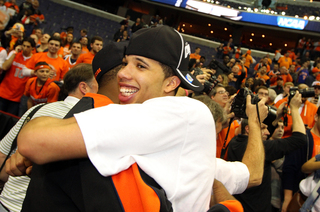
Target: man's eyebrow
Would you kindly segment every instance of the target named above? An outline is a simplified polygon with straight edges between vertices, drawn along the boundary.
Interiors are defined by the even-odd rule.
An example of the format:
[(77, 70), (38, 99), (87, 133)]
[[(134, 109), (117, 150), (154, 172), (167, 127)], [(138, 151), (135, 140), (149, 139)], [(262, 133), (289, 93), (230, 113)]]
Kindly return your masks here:
[(135, 59), (143, 63), (148, 67), (149, 67), (149, 64), (142, 59), (143, 58), (138, 58), (136, 57)]

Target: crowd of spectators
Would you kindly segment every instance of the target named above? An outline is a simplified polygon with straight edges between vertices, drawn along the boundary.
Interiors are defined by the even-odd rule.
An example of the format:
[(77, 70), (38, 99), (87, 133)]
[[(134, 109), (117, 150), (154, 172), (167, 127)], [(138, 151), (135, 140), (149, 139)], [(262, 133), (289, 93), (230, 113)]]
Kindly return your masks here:
[[(261, 133), (261, 137), (264, 141), (265, 154), (264, 167), (263, 175), (258, 183), (253, 183), (240, 193), (234, 193), (237, 200), (241, 202), (245, 211), (286, 211), (293, 196), (298, 189), (300, 181), (307, 177), (300, 170), (303, 164), (309, 160), (314, 161), (320, 149), (320, 98), (320, 54), (318, 42), (307, 41), (303, 37), (299, 42), (297, 49), (285, 52), (282, 56), (282, 50), (278, 48), (273, 59), (267, 54), (257, 62), (253, 57), (250, 50), (243, 52), (240, 46), (236, 47), (231, 39), (217, 47), (215, 58), (206, 65), (206, 58), (201, 55), (201, 47), (196, 47), (190, 56), (189, 69), (204, 86), (203, 92), (194, 92), (190, 90), (179, 88), (176, 95), (193, 97), (202, 94), (209, 96), (211, 100), (219, 104), (227, 115), (229, 122), (220, 123), (221, 127), (217, 136), (216, 155), (230, 161), (241, 161), (249, 167), (243, 159), (245, 154), (250, 133)], [(1, 34), (0, 62), (2, 75), (2, 81), (0, 85), (0, 110), (20, 117), (29, 108), (37, 104), (54, 102), (65, 98), (71, 91), (64, 87), (64, 76), (76, 65), (82, 63), (91, 63), (96, 55), (103, 47), (103, 39), (98, 36), (88, 37), (87, 29), (81, 29), (81, 37), (75, 38), (73, 34), (73, 27), (69, 27), (64, 31), (51, 34), (42, 31), (38, 26), (41, 22), (45, 21), (45, 16), (38, 10), (39, 4), (38, 0), (26, 1), (18, 7), (13, 0), (5, 3), (0, 0), (0, 10), (4, 10), (9, 16), (8, 24)], [(258, 131), (253, 130), (251, 121), (243, 117), (237, 117), (233, 110), (235, 98), (243, 91), (254, 94), (272, 110), (277, 111), (275, 119), (270, 122), (261, 123)], [(119, 23), (119, 30), (114, 34), (113, 41), (123, 43), (130, 41), (131, 36), (142, 28), (155, 28), (166, 24), (166, 20), (156, 16), (151, 19), (149, 24), (145, 24), (142, 19), (137, 18), (134, 24), (129, 27), (130, 15)], [(312, 96), (302, 97), (291, 89), (297, 85), (301, 93), (314, 89)], [(305, 186), (299, 189), (308, 197), (310, 192)], [(309, 173), (316, 170), (305, 165), (303, 171)], [(89, 83), (88, 88), (97, 91), (97, 85)], [(304, 149), (307, 138), (309, 142), (308, 148)], [(0, 195), (0, 203), (4, 202)]]

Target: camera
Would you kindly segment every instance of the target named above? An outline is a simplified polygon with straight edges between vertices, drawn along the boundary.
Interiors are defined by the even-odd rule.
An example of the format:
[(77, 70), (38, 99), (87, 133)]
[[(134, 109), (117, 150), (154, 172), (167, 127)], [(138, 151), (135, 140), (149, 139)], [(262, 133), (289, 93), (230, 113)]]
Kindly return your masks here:
[(299, 91), (300, 95), (301, 93), (302, 98), (314, 97), (315, 95), (314, 88), (310, 87), (311, 88), (299, 89), (296, 87), (292, 87), (291, 89), (290, 87), (288, 98), (288, 105), (289, 105), (291, 100), (294, 95), (295, 95), (296, 91)]
[(220, 62), (214, 59), (212, 59), (209, 64), (208, 67), (209, 69), (213, 69), (216, 70), (217, 73), (221, 73), (221, 72), (225, 74), (227, 74), (230, 70), (229, 68), (224, 65)]
[[(218, 81), (215, 75), (211, 75), (210, 79), (205, 81), (204, 86), (203, 92), (206, 92), (204, 93), (209, 94), (212, 89), (219, 83), (220, 83), (219, 79)], [(194, 69), (194, 74), (192, 75), (196, 76), (204, 73), (203, 72), (200, 68), (194, 68), (193, 71)]]
[[(246, 114), (246, 99), (249, 94), (251, 97), (251, 104), (257, 104), (260, 100), (257, 95), (254, 95), (251, 90), (246, 87), (242, 88), (241, 88), (235, 98), (231, 106), (231, 113), (232, 111), (235, 115), (235, 117), (242, 118), (248, 118)], [(267, 104), (268, 110), (268, 114), (267, 118), (262, 122), (268, 125), (273, 123), (273, 119), (274, 121), (276, 117), (277, 109), (269, 106)]]

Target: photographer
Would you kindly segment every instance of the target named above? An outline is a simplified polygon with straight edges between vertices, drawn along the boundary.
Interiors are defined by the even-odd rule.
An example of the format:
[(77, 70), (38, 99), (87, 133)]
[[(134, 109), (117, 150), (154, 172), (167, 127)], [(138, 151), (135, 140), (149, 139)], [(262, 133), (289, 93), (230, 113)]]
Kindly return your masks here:
[[(301, 118), (302, 118), (304, 125), (308, 127), (308, 128), (312, 128), (313, 127), (315, 122), (314, 117), (317, 112), (317, 110), (318, 108), (313, 104), (306, 99), (308, 98), (303, 97), (302, 99), (302, 103), (299, 109)], [(285, 138), (291, 135), (292, 133), (292, 116), (290, 113), (290, 109), (288, 106), (287, 120), (287, 124), (284, 129), (285, 130), (283, 138), (284, 137)], [(301, 84), (297, 86), (299, 90), (303, 90), (306, 92), (308, 92), (309, 87), (305, 84)], [(283, 102), (287, 102), (288, 101), (288, 97), (278, 101), (275, 105), (277, 107), (279, 107)], [(289, 92), (289, 97), (290, 95), (290, 90)], [(292, 87), (291, 90), (293, 89)]]
[[(261, 133), (265, 150), (265, 159), (263, 179), (261, 185), (259, 186), (248, 189), (243, 193), (235, 196), (242, 204), (244, 208), (244, 211), (253, 211), (251, 212), (263, 211), (267, 212), (271, 211), (271, 162), (282, 157), (286, 154), (302, 147), (306, 142), (305, 130), (303, 122), (299, 114), (299, 108), (301, 105), (301, 94), (297, 91), (290, 103), (293, 120), (293, 134), (291, 137), (284, 139), (270, 140), (266, 140), (269, 133), (267, 124), (261, 123)], [(243, 119), (241, 125), (241, 134), (235, 137), (230, 141), (227, 155), (227, 159), (231, 161), (241, 161), (248, 141), (248, 136), (251, 131), (256, 129), (251, 128), (246, 119)], [(280, 108), (278, 112), (278, 118), (281, 113)]]

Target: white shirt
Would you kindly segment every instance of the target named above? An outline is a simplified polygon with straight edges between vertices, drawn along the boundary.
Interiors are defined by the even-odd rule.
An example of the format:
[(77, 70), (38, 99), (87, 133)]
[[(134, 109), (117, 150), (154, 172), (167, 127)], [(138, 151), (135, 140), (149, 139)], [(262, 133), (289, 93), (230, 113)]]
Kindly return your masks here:
[(215, 179), (219, 180), (226, 188), (231, 195), (240, 194), (244, 192), (247, 188), (249, 181), (250, 175), (249, 171), (247, 167), (244, 163), (235, 161), (236, 162), (225, 161), (219, 158), (217, 158), (216, 162), (216, 166)]
[(209, 110), (202, 102), (186, 97), (161, 97), (148, 100), (141, 104), (118, 105), (114, 104), (94, 109), (75, 115), (77, 121), (83, 136), (89, 158), (100, 173), (105, 176), (116, 174), (126, 169), (135, 162), (140, 168), (156, 181), (165, 191), (174, 211), (195, 211), (199, 212), (208, 210), (216, 165), (215, 153), (216, 149), (216, 137), (214, 120)]
[[(313, 179), (314, 177), (314, 173), (313, 173), (306, 178), (300, 182), (299, 186), (301, 193), (308, 197), (310, 195), (317, 184), (319, 180), (320, 179), (315, 180)], [(320, 199), (318, 199), (314, 204), (314, 206), (312, 208), (312, 212), (320, 212)]]

